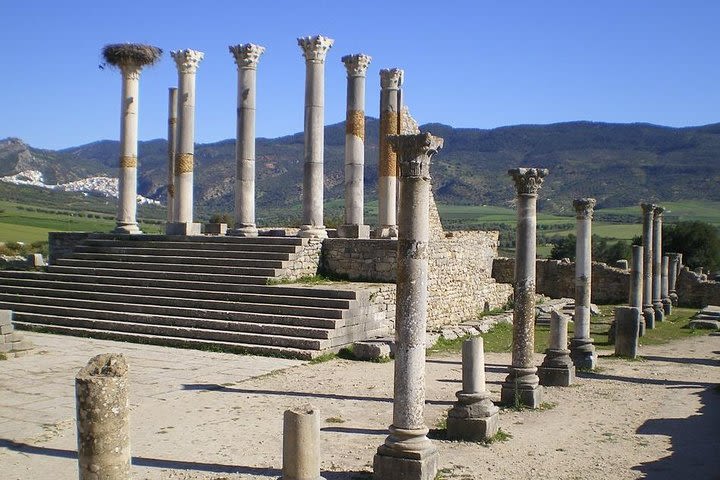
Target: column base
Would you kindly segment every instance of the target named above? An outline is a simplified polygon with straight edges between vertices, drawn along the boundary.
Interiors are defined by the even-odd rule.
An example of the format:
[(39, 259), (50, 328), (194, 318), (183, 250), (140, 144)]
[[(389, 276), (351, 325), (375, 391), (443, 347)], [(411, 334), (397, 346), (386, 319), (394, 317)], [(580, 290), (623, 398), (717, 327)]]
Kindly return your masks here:
[(677, 307), (679, 298), (676, 292), (670, 292), (669, 297), (672, 303), (672, 306)]
[(137, 223), (125, 223), (117, 222), (116, 227), (112, 231), (112, 233), (117, 234), (128, 234), (132, 235), (137, 234), (141, 234), (143, 233), (140, 229)]
[(398, 229), (396, 225), (387, 225), (385, 226), (381, 226), (377, 228), (373, 231), (372, 238), (382, 239), (383, 238), (398, 238)]
[(436, 448), (428, 441), (429, 447), (423, 450), (415, 451), (403, 451), (384, 445), (379, 447), (373, 461), (373, 480), (434, 480), (437, 474), (438, 466), (438, 453)]
[(198, 223), (186, 222), (175, 222), (166, 224), (166, 235), (183, 235), (187, 236), (192, 235), (201, 235), (202, 229), (202, 224)]
[(672, 303), (671, 298), (667, 297), (662, 299), (663, 310), (665, 316), (668, 316), (672, 314)]
[(344, 224), (337, 227), (338, 238), (351, 238), (366, 239), (370, 238), (370, 225)]
[(327, 231), (324, 225), (319, 226), (313, 225), (302, 225), (297, 233), (297, 237), (304, 238), (318, 238), (323, 239), (328, 237)]
[(570, 343), (570, 356), (576, 368), (584, 370), (591, 370), (595, 368), (597, 364), (597, 357), (593, 343), (593, 339), (589, 338), (573, 338)]
[(647, 305), (643, 305), (643, 316), (645, 321), (645, 325), (646, 329), (655, 329), (655, 313), (654, 309), (652, 305)]
[(230, 236), (247, 237), (258, 237), (258, 228), (254, 225), (243, 225), (241, 226), (237, 226), (230, 230), (228, 230), (226, 234)]
[(664, 313), (663, 304), (661, 300), (658, 300), (653, 302), (653, 308), (655, 316), (655, 321), (656, 323), (664, 321)]
[(538, 367), (537, 373), (540, 385), (547, 386), (557, 386), (566, 387), (571, 385), (575, 379), (575, 368), (570, 355), (570, 350), (564, 349), (548, 349), (542, 365)]
[(510, 367), (510, 372), (501, 387), (501, 403), (507, 406), (514, 407), (525, 407), (533, 409), (539, 408), (543, 397), (543, 390), (539, 383), (539, 379), (536, 374), (537, 368), (533, 367), (527, 368), (522, 368)]
[(499, 410), (488, 397), (488, 393), (478, 394), (466, 394), (461, 391), (456, 394), (459, 400), (448, 413), (447, 422), (447, 439), (478, 442), (492, 438), (498, 432)]

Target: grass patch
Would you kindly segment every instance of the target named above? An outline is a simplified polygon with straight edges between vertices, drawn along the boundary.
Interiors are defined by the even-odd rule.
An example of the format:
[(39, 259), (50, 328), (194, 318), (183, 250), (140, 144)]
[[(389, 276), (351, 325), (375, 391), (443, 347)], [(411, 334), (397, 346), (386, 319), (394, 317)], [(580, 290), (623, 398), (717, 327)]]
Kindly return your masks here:
[(559, 404), (556, 402), (542, 402), (538, 408), (537, 409), (537, 410), (542, 411), (550, 410), (555, 408)]
[(326, 424), (327, 423), (336, 424), (340, 424), (345, 423), (345, 420), (339, 417), (329, 417), (325, 419)]
[(339, 356), (335, 353), (329, 352), (321, 355), (310, 360), (308, 364), (317, 364), (327, 362), (335, 359)]
[(451, 340), (441, 336), (432, 347), (426, 350), (427, 355), (434, 355), (458, 353), (462, 351), (462, 345), (465, 340), (471, 337), (471, 335), (463, 335)]
[(320, 275), (305, 275), (298, 278), (290, 279), (292, 278), (271, 278), (267, 280), (267, 285), (299, 284), (312, 285), (316, 285), (333, 283), (337, 283), (339, 281), (343, 281)]
[(0, 361), (8, 360), (7, 359), (7, 355), (4, 353), (0, 353)]
[(494, 443), (504, 442), (509, 441), (512, 437), (512, 435), (504, 431), (499, 427), (497, 433), (491, 437), (479, 443), (486, 445), (490, 445)]

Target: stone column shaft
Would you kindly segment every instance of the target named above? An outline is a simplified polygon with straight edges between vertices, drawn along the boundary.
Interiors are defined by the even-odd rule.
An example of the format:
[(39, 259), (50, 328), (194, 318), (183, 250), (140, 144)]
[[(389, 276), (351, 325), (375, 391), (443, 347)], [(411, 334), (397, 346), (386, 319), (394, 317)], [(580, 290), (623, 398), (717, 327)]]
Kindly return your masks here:
[(177, 87), (169, 87), (168, 110), (168, 174), (167, 197), (167, 222), (172, 223), (175, 217), (174, 213), (175, 191), (174, 179), (175, 175), (175, 157), (177, 150), (177, 112), (178, 108), (177, 95)]
[(391, 238), (397, 236), (397, 207), (396, 203), (397, 191), (397, 157), (387, 140), (387, 135), (395, 135), (400, 133), (401, 96), (400, 88), (404, 79), (404, 71), (398, 68), (381, 69), (380, 120), (379, 155), (378, 178), (378, 229), (375, 236), (379, 238)]
[(672, 301), (669, 295), (669, 274), (670, 260), (668, 255), (664, 255), (662, 258), (661, 269), (661, 296), (664, 314), (669, 316), (672, 312)]
[(576, 199), (573, 203), (576, 214), (576, 227), (577, 233), (575, 271), (575, 300), (574, 323), (574, 335), (571, 345), (571, 356), (576, 367), (584, 369), (593, 369), (596, 365), (595, 349), (590, 338), (590, 315), (591, 293), (592, 262), (591, 255), (591, 224), (596, 200), (591, 198)]
[(652, 204), (641, 204), (643, 212), (643, 223), (642, 244), (644, 248), (643, 257), (643, 314), (645, 321), (646, 329), (653, 329), (655, 325), (655, 314), (652, 299), (652, 287), (653, 277), (652, 273), (653, 267), (653, 218), (656, 205)]
[(298, 43), (302, 50), (306, 61), (304, 137), (303, 213), (302, 222), (298, 236), (303, 237), (326, 238), (327, 234), (324, 224), (323, 216), (324, 160), (324, 64), (327, 53), (333, 44), (334, 40), (321, 36), (298, 38)]
[(574, 382), (575, 376), (575, 368), (571, 359), (568, 347), (568, 327), (569, 317), (557, 311), (552, 311), (551, 315), (549, 348), (545, 352), (545, 357), (542, 364), (538, 369), (538, 376), (540, 380), (540, 384), (546, 386), (569, 386)]
[(635, 308), (642, 310), (643, 274), (643, 246), (633, 245), (632, 250), (630, 277), (629, 306)]
[(657, 206), (654, 211), (653, 226), (653, 240), (652, 263), (653, 272), (652, 281), (652, 301), (655, 314), (655, 322), (664, 321), (664, 310), (662, 300), (662, 287), (661, 289), (662, 277), (662, 215), (664, 211), (663, 207)]
[(318, 410), (310, 404), (284, 411), (283, 426), (283, 464), (281, 480), (322, 480), (320, 473), (320, 419)]
[(677, 306), (678, 302), (678, 298), (677, 294), (676, 285), (677, 281), (680, 257), (680, 254), (676, 253), (670, 253), (669, 256), (668, 288), (669, 292), (669, 297), (671, 301), (673, 306)]
[(264, 51), (264, 47), (252, 44), (240, 44), (229, 47), (230, 51), (234, 58), (238, 68), (236, 150), (235, 216), (235, 226), (228, 234), (247, 237), (253, 237), (258, 235), (255, 217), (255, 200), (256, 194), (255, 179), (256, 175), (255, 170), (256, 157), (255, 152), (256, 80), (257, 67), (260, 57)]
[(137, 204), (137, 170), (138, 110), (140, 67), (133, 65), (121, 65), (122, 81), (121, 114), (120, 149), (118, 197), (118, 212), (115, 233), (141, 234), (136, 218)]
[(632, 358), (637, 358), (638, 343), (638, 339), (640, 335), (641, 314), (639, 308), (619, 306), (615, 308), (615, 326), (616, 330), (615, 351), (615, 355)]

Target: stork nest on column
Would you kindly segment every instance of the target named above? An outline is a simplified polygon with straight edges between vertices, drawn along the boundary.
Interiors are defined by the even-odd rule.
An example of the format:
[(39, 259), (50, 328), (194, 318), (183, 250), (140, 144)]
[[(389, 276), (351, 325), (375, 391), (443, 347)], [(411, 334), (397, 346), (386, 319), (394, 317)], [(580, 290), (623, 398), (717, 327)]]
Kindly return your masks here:
[(152, 65), (158, 62), (164, 50), (154, 46), (143, 44), (137, 44), (125, 43), (123, 44), (110, 44), (103, 47), (102, 51), (102, 55), (105, 61), (105, 64), (117, 67), (132, 65), (140, 67), (148, 65)]

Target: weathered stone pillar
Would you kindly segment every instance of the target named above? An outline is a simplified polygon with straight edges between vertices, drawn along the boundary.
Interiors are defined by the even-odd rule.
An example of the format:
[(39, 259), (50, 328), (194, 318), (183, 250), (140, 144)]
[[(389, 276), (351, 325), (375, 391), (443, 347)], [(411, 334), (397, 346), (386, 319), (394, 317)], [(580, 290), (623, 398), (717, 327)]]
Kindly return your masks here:
[(669, 267), (670, 263), (668, 254), (662, 257), (661, 270), (661, 296), (663, 308), (664, 313), (666, 316), (672, 314), (672, 302), (669, 295)]
[(652, 329), (655, 327), (655, 315), (652, 300), (652, 286), (653, 278), (652, 274), (653, 264), (653, 218), (656, 205), (643, 203), (641, 207), (643, 211), (643, 223), (642, 244), (644, 248), (643, 257), (643, 314), (645, 321), (646, 329)]
[(195, 108), (195, 82), (197, 69), (205, 54), (195, 50), (187, 49), (170, 52), (176, 63), (179, 77), (178, 106), (178, 133), (177, 150), (175, 158), (175, 186), (176, 198), (174, 223), (167, 226), (167, 234), (195, 235), (200, 234), (200, 223), (193, 223), (193, 184), (194, 150)]
[(345, 238), (369, 238), (369, 225), (364, 225), (364, 148), (365, 126), (365, 84), (367, 68), (371, 60), (370, 56), (363, 54), (342, 56), (342, 60), (347, 70), (347, 100), (345, 150), (345, 220), (344, 224), (338, 227), (338, 236)]
[(482, 441), (492, 438), (498, 432), (498, 416), (499, 408), (495, 406), (490, 397), (490, 393), (486, 390), (484, 354), (482, 337), (474, 337), (463, 342), (462, 351), (462, 390), (456, 392), (457, 401), (448, 413), (447, 424), (447, 436), (449, 440)]
[(93, 357), (78, 373), (75, 379), (79, 480), (129, 480), (131, 475), (131, 458), (129, 425), (128, 368), (123, 355), (104, 354)]
[(549, 347), (545, 352), (545, 357), (542, 364), (538, 369), (538, 374), (540, 385), (547, 386), (569, 386), (574, 382), (575, 376), (575, 370), (568, 347), (568, 337), (567, 332), (569, 320), (568, 316), (552, 310), (550, 324), (550, 338)]
[(615, 355), (632, 358), (636, 358), (638, 349), (638, 339), (640, 331), (641, 313), (639, 309), (632, 307), (619, 306), (615, 308), (615, 324), (616, 328), (615, 351)]
[(118, 181), (118, 211), (116, 221), (116, 227), (112, 233), (129, 234), (141, 234), (136, 218), (137, 206), (137, 163), (139, 79), (141, 71), (144, 66), (156, 63), (162, 54), (162, 50), (156, 47), (142, 44), (113, 44), (104, 46), (102, 53), (106, 63), (120, 69), (122, 77), (120, 142), (120, 151)]
[(284, 411), (283, 434), (283, 464), (281, 480), (321, 480), (320, 471), (320, 421), (318, 409), (309, 404), (297, 408)]
[(380, 106), (380, 127), (379, 150), (378, 179), (378, 226), (374, 236), (378, 238), (392, 238), (397, 237), (397, 208), (396, 204), (397, 186), (397, 156), (388, 142), (387, 135), (400, 134), (401, 93), (400, 88), (404, 79), (404, 71), (398, 68), (380, 70), (381, 83)]
[(227, 234), (236, 236), (253, 237), (258, 235), (255, 219), (255, 138), (256, 88), (256, 71), (259, 60), (265, 49), (264, 47), (252, 44), (239, 44), (228, 48), (234, 58), (238, 69), (237, 121), (236, 138), (236, 171), (235, 194), (235, 227)]
[(575, 299), (574, 322), (574, 334), (571, 344), (571, 356), (576, 368), (587, 369), (595, 368), (597, 359), (594, 346), (590, 337), (590, 315), (592, 264), (591, 243), (591, 224), (596, 200), (592, 198), (583, 198), (572, 201), (576, 214), (576, 228), (577, 234), (575, 268)]
[(673, 306), (678, 306), (678, 297), (676, 288), (679, 266), (680, 258), (681, 254), (677, 253), (669, 253), (669, 262), (668, 283), (669, 297), (671, 301)]
[(548, 169), (528, 168), (516, 168), (508, 171), (512, 177), (518, 193), (517, 202), (518, 216), (516, 238), (516, 252), (514, 298), (512, 364), (501, 390), (501, 402), (508, 405), (522, 404), (531, 408), (538, 408), (542, 400), (542, 391), (533, 361), (534, 344), (536, 266), (536, 206), (539, 189), (548, 173)]
[(168, 110), (168, 173), (167, 196), (167, 223), (172, 223), (174, 219), (175, 185), (174, 186), (175, 168), (175, 158), (177, 146), (177, 87), (169, 87)]
[(328, 50), (332, 47), (334, 40), (318, 35), (307, 37), (298, 38), (298, 43), (302, 50), (306, 63), (304, 132), (303, 210), (302, 223), (298, 236), (309, 238), (326, 238), (327, 234), (323, 219), (324, 157), (324, 64)]
[(393, 423), (389, 428), (390, 434), (378, 449), (374, 459), (374, 479), (379, 480), (433, 480), (437, 472), (437, 450), (427, 437), (428, 430), (423, 417), (425, 398), (425, 337), (428, 301), (428, 251), (429, 233), (430, 159), (443, 145), (443, 139), (426, 134), (392, 136), (389, 140), (398, 154), (400, 170), (400, 200), (397, 263), (397, 296), (395, 333), (396, 347), (394, 373)]
[(660, 322), (664, 320), (664, 312), (662, 300), (662, 290), (661, 286), (662, 270), (662, 215), (665, 209), (659, 205), (655, 207), (653, 221), (653, 240), (652, 263), (653, 272), (652, 281), (652, 297), (653, 307), (655, 314), (655, 321)]
[(642, 301), (643, 297), (643, 247), (638, 245), (632, 245), (632, 253), (630, 275), (629, 306), (637, 309), (640, 314), (639, 336), (645, 335), (645, 319), (642, 313), (643, 305)]

